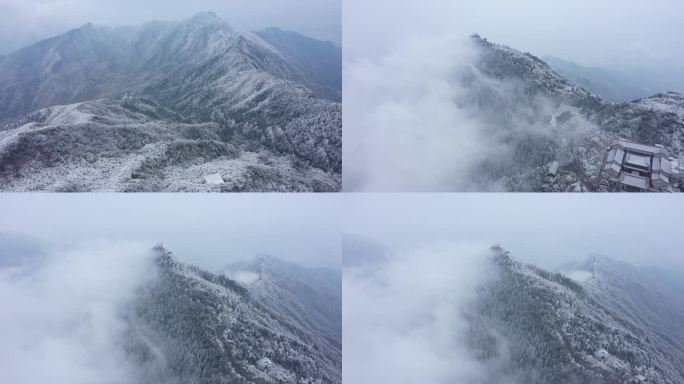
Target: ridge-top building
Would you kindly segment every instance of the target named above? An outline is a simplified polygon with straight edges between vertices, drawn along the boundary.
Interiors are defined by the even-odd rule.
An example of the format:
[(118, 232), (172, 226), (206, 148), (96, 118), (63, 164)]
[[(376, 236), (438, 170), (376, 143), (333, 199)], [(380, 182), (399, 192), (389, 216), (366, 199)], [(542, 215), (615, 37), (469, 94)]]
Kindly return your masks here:
[(640, 144), (621, 139), (608, 149), (604, 158), (597, 182), (599, 191), (633, 191), (656, 192), (670, 192), (679, 191), (680, 185), (684, 177), (679, 160), (671, 156), (667, 149), (660, 145), (652, 146)]

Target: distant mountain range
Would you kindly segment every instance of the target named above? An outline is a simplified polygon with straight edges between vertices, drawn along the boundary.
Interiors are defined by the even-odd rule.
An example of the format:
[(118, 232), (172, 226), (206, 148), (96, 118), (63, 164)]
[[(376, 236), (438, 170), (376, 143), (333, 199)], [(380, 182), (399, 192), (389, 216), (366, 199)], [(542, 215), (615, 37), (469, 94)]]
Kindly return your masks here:
[(180, 22), (152, 22), (133, 27), (110, 28), (89, 24), (15, 52), (0, 60), (0, 185), (3, 190), (99, 191), (339, 191), (341, 180), (341, 50), (329, 43), (320, 42), (292, 32), (270, 29), (254, 33), (234, 30), (214, 14), (206, 12)]
[(659, 85), (657, 80), (640, 78), (639, 76), (608, 69), (591, 67), (585, 67), (576, 63), (554, 57), (544, 57), (543, 60), (547, 62), (551, 67), (559, 73), (588, 90), (604, 98), (609, 101), (617, 103), (627, 102), (647, 97), (659, 93), (668, 91), (672, 89)]

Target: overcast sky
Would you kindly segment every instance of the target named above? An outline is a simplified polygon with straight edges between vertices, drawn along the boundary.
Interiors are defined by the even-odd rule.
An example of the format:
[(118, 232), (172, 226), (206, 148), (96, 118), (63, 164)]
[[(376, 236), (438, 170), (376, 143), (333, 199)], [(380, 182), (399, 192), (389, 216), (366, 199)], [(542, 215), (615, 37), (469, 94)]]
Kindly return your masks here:
[(554, 268), (568, 261), (582, 260), (591, 254), (597, 253), (640, 266), (672, 267), (684, 271), (681, 242), (683, 231), (681, 222), (684, 212), (681, 196), (665, 194), (640, 195), (635, 194), (481, 194), (349, 194), (345, 196), (344, 225), (345, 232), (378, 240), (395, 249), (411, 249), (430, 242), (478, 243), (487, 246), (498, 243), (511, 252), (514, 258), (546, 268)]
[(346, 58), (365, 57), (381, 54), (409, 36), (418, 34), (447, 33), (466, 35), (478, 33), (492, 41), (540, 56), (552, 55), (588, 66), (597, 66), (615, 69), (638, 67), (659, 68), (684, 74), (684, 2), (677, 0), (654, 0), (646, 2), (637, 0), (580, 0), (566, 1), (530, 0), (515, 1), (505, 0), (459, 1), (427, 0), (421, 1), (401, 0), (344, 0), (344, 46)]
[(207, 11), (215, 12), (233, 27), (243, 30), (253, 30), (269, 27), (279, 27), (283, 29), (296, 31), (315, 38), (327, 40), (339, 45), (341, 38), (341, 0), (195, 0), (189, 1), (175, 0), (0, 0), (0, 54), (6, 54), (34, 42), (65, 32), (88, 22), (107, 25), (130, 25), (152, 20), (178, 20), (190, 17), (198, 12)]
[(142, 242), (150, 247), (162, 242), (181, 260), (214, 270), (224, 267), (231, 261), (250, 259), (260, 252), (308, 266), (337, 268), (340, 264), (339, 205), (330, 195), (278, 194), (237, 194), (223, 195), (201, 194), (152, 194), (142, 195), (102, 194), (2, 194), (0, 198), (0, 232), (7, 231), (24, 233), (60, 245), (95, 240), (116, 240)]

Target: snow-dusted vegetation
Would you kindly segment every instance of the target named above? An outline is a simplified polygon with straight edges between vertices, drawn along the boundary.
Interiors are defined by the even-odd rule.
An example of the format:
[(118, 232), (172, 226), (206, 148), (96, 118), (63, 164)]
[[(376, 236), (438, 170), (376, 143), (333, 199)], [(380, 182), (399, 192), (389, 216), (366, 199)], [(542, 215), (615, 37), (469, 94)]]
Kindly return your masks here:
[(260, 280), (251, 285), (180, 262), (163, 245), (152, 249), (137, 243), (101, 242), (57, 250), (47, 248), (25, 236), (3, 234), (0, 238), (0, 251), (10, 254), (0, 264), (0, 297), (3, 303), (0, 354), (1, 377), (4, 381), (27, 383), (71, 383), (76, 382), (133, 384), (180, 383), (328, 384), (341, 383), (341, 278), (338, 271), (309, 269), (270, 258), (260, 271)]
[[(633, 384), (642, 383), (676, 384), (684, 381), (684, 303), (681, 298), (681, 284), (661, 270), (639, 268), (604, 257), (593, 256), (580, 263), (569, 264), (566, 272), (558, 273), (516, 261), (499, 245), (490, 249), (476, 244), (445, 244), (421, 246), (409, 251), (391, 252), (373, 243), (352, 238), (351, 243), (343, 248), (345, 261), (344, 336), (345, 345), (344, 376), (356, 382), (374, 382), (387, 378), (397, 382), (536, 384), (561, 383)], [(580, 282), (566, 276), (583, 276)]]
[(464, 41), (446, 36), (431, 36), (412, 39), (380, 59), (352, 61), (347, 67), (347, 95), (345, 149), (345, 188), (351, 190), (382, 191), (533, 191), (553, 192), (596, 190), (596, 180), (606, 150), (620, 138), (648, 145), (663, 145), (676, 157), (681, 157), (684, 143), (684, 95), (671, 92), (627, 103), (612, 103), (565, 78), (545, 62), (537, 57), (474, 35)]
[[(610, 297), (605, 293), (619, 289), (623, 277), (612, 267), (621, 264), (607, 258), (590, 257), (584, 266), (592, 271), (592, 277), (580, 284), (559, 273), (553, 273), (515, 261), (502, 249), (494, 248), (494, 260), (499, 278), (484, 289), (482, 302), (478, 304), (471, 342), (476, 353), (486, 360), (499, 361), (503, 372), (508, 372), (520, 383), (576, 382), (609, 383), (678, 383), (684, 379), (681, 326), (675, 322), (683, 320), (680, 299), (671, 295), (672, 304), (679, 312), (672, 312), (665, 306), (661, 306), (654, 313), (643, 307), (630, 310), (625, 307), (614, 305), (615, 300), (628, 302), (644, 294), (658, 297), (663, 293), (653, 287), (644, 287), (644, 292), (626, 292)], [(649, 323), (642, 320), (645, 315), (657, 322)], [(638, 279), (633, 283), (644, 284), (645, 279)], [(657, 326), (662, 322), (668, 323), (667, 328)], [(680, 334), (672, 339), (671, 334)]]
[[(212, 13), (203, 13), (182, 22), (152, 22), (140, 26), (112, 28), (88, 25), (15, 52), (0, 63), (0, 183), (3, 190), (100, 191), (336, 191), (341, 185), (341, 105), (330, 92), (320, 91), (330, 85), (316, 83), (320, 76), (293, 59), (287, 43), (276, 48), (255, 34), (235, 31)], [(204, 182), (204, 175), (219, 173), (225, 183), (217, 186)], [(303, 37), (281, 33), (284, 40)], [(306, 40), (308, 48), (318, 46)]]
[[(322, 330), (308, 323), (300, 321), (298, 317), (315, 318), (318, 314), (310, 312), (314, 307), (299, 307), (300, 314), (284, 313), (267, 294), (256, 294), (243, 285), (223, 275), (216, 275), (192, 266), (181, 264), (165, 248), (157, 247), (154, 252), (157, 279), (143, 288), (134, 304), (131, 315), (133, 320), (128, 347), (143, 365), (152, 382), (183, 383), (189, 382), (206, 383), (234, 382), (239, 383), (305, 383), (310, 384), (341, 383), (341, 344)], [(340, 316), (341, 304), (339, 295), (335, 301), (330, 301), (327, 316)], [(273, 294), (286, 289), (288, 285), (275, 285)], [(327, 328), (335, 329), (335, 324), (323, 324)], [(307, 299), (301, 296), (293, 296), (292, 300)], [(288, 275), (288, 270), (281, 270), (281, 274)], [(272, 276), (270, 270), (263, 275)]]

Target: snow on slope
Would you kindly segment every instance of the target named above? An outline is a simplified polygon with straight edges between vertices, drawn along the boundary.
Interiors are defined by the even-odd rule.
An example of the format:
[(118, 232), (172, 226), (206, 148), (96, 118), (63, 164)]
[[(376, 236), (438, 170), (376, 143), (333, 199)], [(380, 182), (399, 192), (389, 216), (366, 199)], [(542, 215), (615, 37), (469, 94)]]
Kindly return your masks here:
[[(511, 121), (527, 119), (530, 127), (534, 125), (534, 117), (527, 112), (530, 108), (547, 121), (548, 132), (553, 138), (545, 139), (532, 130), (520, 128), (505, 140), (514, 145), (515, 157), (509, 168), (494, 164), (487, 165), (483, 174), (496, 177), (502, 176), (508, 190), (531, 191), (591, 191), (606, 149), (620, 138), (632, 140), (649, 145), (662, 144), (676, 156), (684, 155), (684, 120), (682, 109), (684, 98), (681, 94), (670, 92), (628, 103), (612, 104), (565, 78), (543, 61), (528, 53), (522, 53), (508, 47), (491, 43), (474, 35), (473, 40), (480, 51), (477, 68), (490, 77), (517, 84), (511, 99), (490, 101), (493, 107), (484, 107), (488, 114), (495, 116), (500, 115)], [(549, 177), (545, 175), (546, 164), (557, 160), (560, 166), (557, 176)], [(550, 111), (540, 107), (540, 99), (551, 105)], [(503, 121), (499, 125), (504, 128), (509, 123)]]
[[(214, 190), (196, 183), (203, 178), (202, 169), (188, 167), (187, 163), (166, 164), (176, 148), (158, 144), (173, 142), (183, 147), (177, 157), (183, 157), (188, 150), (209, 161), (225, 156), (220, 163), (193, 165), (225, 169), (224, 178), (237, 174), (222, 190), (339, 191), (341, 180), (341, 104), (315, 98), (311, 90), (301, 83), (308, 75), (285, 60), (283, 54), (255, 35), (238, 33), (212, 13), (203, 13), (182, 22), (154, 22), (136, 27), (111, 28), (88, 25), (16, 52), (0, 65), (0, 118), (6, 118), (1, 125), (0, 172), (5, 190)], [(149, 183), (130, 182), (126, 169), (135, 168), (142, 162), (156, 181)], [(111, 148), (102, 154), (99, 141), (120, 142), (122, 131), (131, 137), (126, 147)], [(210, 137), (212, 142), (190, 143), (194, 148), (185, 150), (188, 131), (194, 136)], [(237, 148), (245, 153), (240, 162), (224, 162), (236, 157), (229, 148)], [(88, 132), (72, 154), (69, 149), (78, 134)], [(79, 180), (60, 185), (52, 181), (66, 176)], [(183, 174), (181, 181), (168, 181), (167, 174)], [(90, 153), (87, 163), (81, 162), (82, 151)], [(49, 152), (48, 143), (60, 150)], [(138, 151), (132, 157), (130, 145)], [(112, 179), (113, 172), (124, 176)]]
[(677, 115), (680, 117), (684, 117), (684, 98), (681, 94), (674, 92), (667, 92), (638, 100), (634, 104), (642, 107), (646, 110), (654, 110), (666, 113), (672, 113)]
[(303, 326), (317, 329), (327, 337), (332, 346), (341, 347), (342, 320), (341, 315), (341, 300), (342, 292), (341, 277), (338, 272), (325, 269), (310, 269), (301, 267), (295, 264), (282, 261), (270, 256), (260, 255), (251, 261), (234, 263), (227, 267), (224, 272), (228, 277), (239, 276), (247, 279), (246, 287), (260, 300), (266, 305), (277, 310), (284, 315), (296, 321)]
[[(481, 355), (493, 360), (504, 359), (503, 370), (514, 374), (515, 382), (526, 383), (574, 382), (609, 383), (639, 383), (644, 382), (673, 384), (681, 382), (684, 378), (681, 362), (684, 357), (684, 350), (671, 348), (658, 337), (658, 329), (650, 324), (635, 321), (633, 316), (593, 292), (590, 283), (592, 279), (581, 285), (561, 275), (516, 262), (502, 249), (495, 247), (496, 263), (499, 267), (500, 278), (485, 290), (474, 328), (473, 346)], [(624, 294), (615, 299), (626, 298)]]
[(150, 382), (191, 383), (317, 384), (341, 382), (341, 349), (331, 348), (325, 339), (316, 329), (303, 327), (274, 308), (254, 299), (249, 291), (236, 282), (224, 276), (212, 274), (195, 267), (178, 263), (166, 249), (157, 246), (155, 260), (158, 277), (141, 291), (129, 314), (132, 328), (126, 341), (129, 351), (147, 371)]

